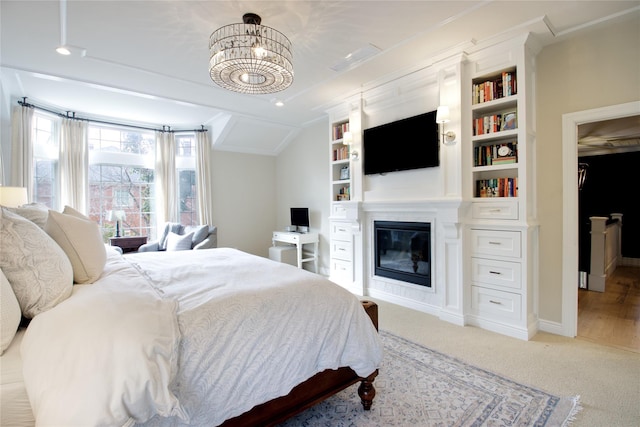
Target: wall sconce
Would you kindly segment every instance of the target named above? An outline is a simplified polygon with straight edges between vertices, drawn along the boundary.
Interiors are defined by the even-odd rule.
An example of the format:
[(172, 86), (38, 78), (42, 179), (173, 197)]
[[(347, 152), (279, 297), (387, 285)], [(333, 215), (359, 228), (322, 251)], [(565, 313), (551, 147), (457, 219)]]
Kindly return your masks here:
[[(343, 144), (345, 145), (349, 145), (349, 146), (353, 144), (353, 136), (351, 132), (350, 131), (346, 131), (343, 135)], [(351, 156), (351, 160), (358, 160), (359, 155), (357, 151), (354, 150), (350, 150)]]
[(15, 208), (28, 203), (28, 199), (27, 190), (25, 187), (18, 187), (0, 186), (0, 205), (7, 207)]
[(450, 121), (450, 112), (448, 106), (438, 106), (436, 116), (436, 121), (441, 128), (441, 142), (445, 145), (454, 145), (455, 143), (456, 134), (453, 131), (445, 132), (445, 128), (444, 124)]

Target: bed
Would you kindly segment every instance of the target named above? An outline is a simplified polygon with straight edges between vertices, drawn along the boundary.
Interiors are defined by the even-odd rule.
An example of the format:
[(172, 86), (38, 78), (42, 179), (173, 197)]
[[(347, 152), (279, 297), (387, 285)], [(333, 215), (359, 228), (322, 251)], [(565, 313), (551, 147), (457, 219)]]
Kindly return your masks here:
[[(97, 245), (88, 246), (89, 219), (68, 208), (61, 213), (50, 211), (43, 225), (2, 208), (0, 239), (0, 266), (18, 301), (22, 316), (33, 317), (26, 328), (20, 327), (0, 358), (2, 425), (108, 425), (174, 426), (181, 425), (272, 426), (357, 382), (364, 409), (370, 409), (375, 393), (373, 385), (382, 357), (382, 346), (377, 331), (377, 305), (358, 298), (321, 276), (230, 248), (123, 255), (103, 245), (104, 261), (92, 262), (103, 255)], [(29, 265), (56, 264), (41, 258), (58, 251), (42, 234), (49, 235), (70, 261), (74, 285), (65, 284), (61, 296), (42, 283), (31, 285), (43, 277), (24, 278), (24, 259), (17, 263), (6, 252), (21, 250), (19, 258), (27, 257)], [(18, 279), (41, 291), (41, 295), (25, 297), (25, 289)], [(33, 299), (42, 306), (42, 294), (52, 301), (34, 311)], [(58, 266), (68, 279), (68, 265), (61, 259)]]

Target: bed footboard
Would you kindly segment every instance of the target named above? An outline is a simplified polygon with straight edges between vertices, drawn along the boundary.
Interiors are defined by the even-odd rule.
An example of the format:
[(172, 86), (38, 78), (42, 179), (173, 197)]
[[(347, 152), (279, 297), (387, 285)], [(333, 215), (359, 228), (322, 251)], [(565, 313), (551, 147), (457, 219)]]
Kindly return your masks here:
[[(351, 368), (343, 367), (336, 370), (326, 370), (317, 374), (306, 381), (293, 388), (289, 394), (256, 406), (249, 411), (237, 417), (225, 421), (220, 427), (248, 427), (255, 426), (265, 427), (274, 426), (318, 403), (354, 384), (361, 382), (358, 391), (364, 409), (369, 411), (376, 393), (373, 383), (378, 374), (377, 370), (365, 378), (359, 377)], [(378, 307), (376, 303), (371, 301), (362, 301), (363, 307), (371, 319), (377, 331), (378, 327)]]

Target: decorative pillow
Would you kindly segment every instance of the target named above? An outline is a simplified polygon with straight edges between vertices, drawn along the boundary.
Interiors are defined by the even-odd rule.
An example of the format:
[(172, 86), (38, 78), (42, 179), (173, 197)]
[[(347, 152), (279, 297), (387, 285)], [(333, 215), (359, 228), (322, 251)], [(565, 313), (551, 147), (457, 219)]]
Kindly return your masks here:
[(106, 252), (100, 231), (97, 224), (73, 209), (67, 206), (62, 213), (50, 211), (45, 230), (58, 244), (64, 251), (69, 259), (73, 268), (73, 279), (76, 284), (93, 283), (102, 274), (106, 261)]
[(175, 233), (170, 232), (167, 237), (167, 251), (173, 251), (190, 250), (191, 248), (193, 236), (193, 232), (188, 234), (183, 235), (179, 235)]
[(64, 252), (56, 242), (34, 223), (3, 208), (0, 211), (0, 267), (11, 285), (24, 316), (30, 318), (53, 307), (71, 295), (73, 284), (73, 272), (71, 264)]
[(184, 227), (181, 223), (166, 223), (165, 228), (159, 240), (159, 249), (157, 249), (161, 251), (167, 249), (167, 241), (168, 235), (172, 232), (179, 235), (183, 235)]
[(0, 354), (1, 356), (11, 343), (18, 329), (21, 319), (21, 310), (17, 299), (9, 282), (1, 269), (0, 272), (0, 339)]
[(49, 208), (45, 205), (41, 203), (29, 203), (31, 204), (26, 204), (19, 207), (10, 208), (6, 208), (6, 209), (23, 217), (31, 221), (43, 229), (47, 220), (48, 216)]
[(209, 229), (208, 225), (202, 225), (200, 226), (189, 226), (185, 227), (184, 234), (187, 234), (193, 232), (192, 248), (202, 242), (209, 234)]

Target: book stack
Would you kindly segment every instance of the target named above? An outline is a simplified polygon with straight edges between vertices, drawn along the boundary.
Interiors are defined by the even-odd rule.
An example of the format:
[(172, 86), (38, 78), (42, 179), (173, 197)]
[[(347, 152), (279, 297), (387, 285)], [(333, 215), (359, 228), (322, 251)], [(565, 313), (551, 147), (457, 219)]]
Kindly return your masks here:
[(516, 72), (506, 71), (493, 79), (473, 84), (472, 89), (472, 103), (477, 104), (517, 94)]
[(344, 133), (349, 131), (349, 121), (344, 123), (334, 125), (333, 130), (332, 140), (336, 141), (342, 139), (344, 135)]
[(485, 198), (486, 197), (517, 197), (518, 193), (517, 182), (517, 177), (512, 178), (501, 178), (478, 180), (476, 182), (476, 193), (477, 197)]
[(344, 146), (333, 150), (333, 161), (344, 160), (349, 158), (349, 148), (346, 146)]
[(480, 117), (474, 119), (473, 134), (475, 136), (497, 132), (501, 131), (501, 126), (502, 114), (494, 114)]
[(483, 145), (474, 147), (474, 166), (485, 166), (514, 163), (517, 163), (517, 141), (512, 141), (512, 142), (489, 145)]

